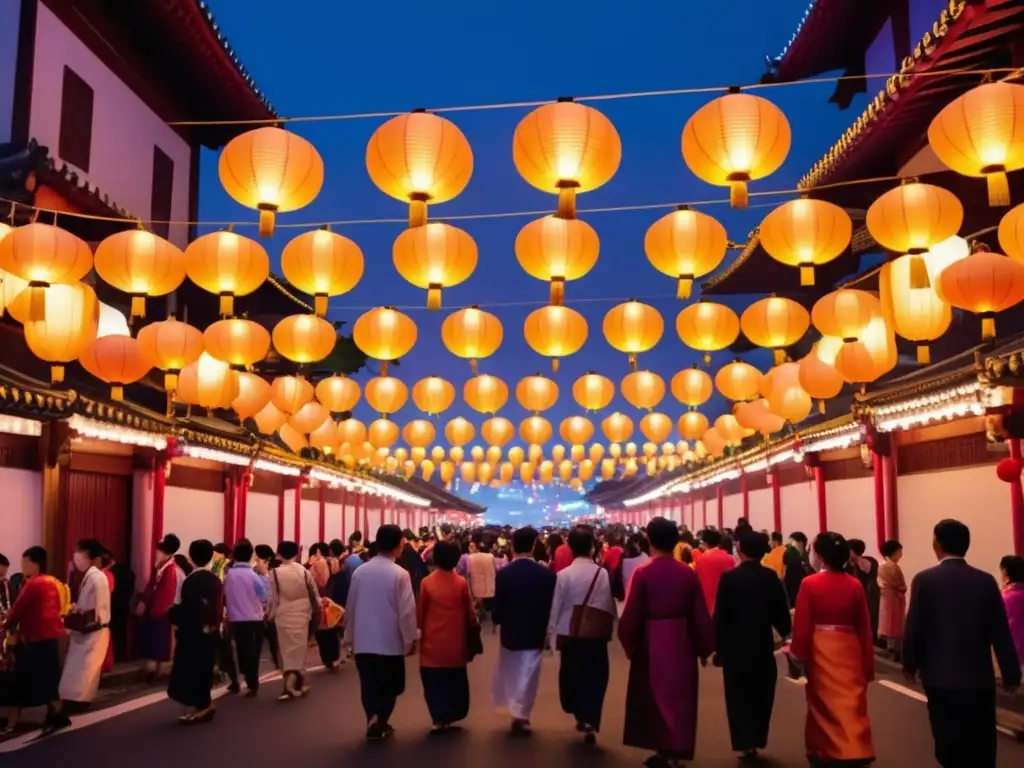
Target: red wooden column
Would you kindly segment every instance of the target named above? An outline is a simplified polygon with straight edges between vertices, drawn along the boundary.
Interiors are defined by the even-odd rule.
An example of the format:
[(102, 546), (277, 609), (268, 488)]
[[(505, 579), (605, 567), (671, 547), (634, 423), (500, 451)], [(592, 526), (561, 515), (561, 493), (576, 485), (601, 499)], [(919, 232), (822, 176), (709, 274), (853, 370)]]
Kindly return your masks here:
[(898, 492), (898, 472), (897, 455), (894, 445), (889, 453), (883, 457), (883, 471), (885, 487), (885, 521), (886, 539), (899, 539)]
[(781, 491), (778, 471), (772, 470), (769, 476), (769, 480), (772, 490), (773, 518), (773, 530), (782, 533)]
[(343, 543), (347, 544), (347, 529), (346, 525), (347, 517), (347, 509), (348, 493), (347, 489), (343, 487), (342, 490), (341, 513), (341, 539)]
[(301, 537), (301, 493), (304, 483), (304, 479), (301, 475), (296, 478), (295, 483), (294, 511), (293, 532), (295, 544), (301, 547), (300, 543)]
[(251, 476), (249, 468), (245, 468), (236, 478), (236, 493), (235, 506), (236, 510), (235, 521), (235, 535), (237, 539), (246, 538), (247, 506), (248, 493)]
[(285, 540), (285, 489), (282, 484), (282, 487), (278, 495), (277, 526), (277, 533), (278, 543), (279, 543)]
[(366, 535), (365, 528), (361, 525), (360, 516), (360, 503), (362, 499), (362, 494), (358, 492), (354, 492), (354, 501), (353, 505), (354, 509), (353, 516), (353, 532), (358, 531), (363, 532), (364, 540)]
[(235, 502), (236, 480), (233, 470), (229, 470), (223, 474), (224, 495), (223, 500), (223, 526), (222, 531), (223, 541), (231, 548), (235, 542), (236, 507)]
[(724, 483), (719, 483), (716, 489), (717, 501), (717, 527), (720, 531), (724, 526)]
[(823, 470), (820, 462), (813, 467), (813, 472), (816, 489), (819, 532), (828, 531), (827, 499), (825, 482), (826, 482)]
[(884, 477), (883, 455), (888, 452), (887, 436), (875, 432), (870, 435), (872, 446), (872, 458), (876, 540), (876, 549), (880, 549), (886, 538), (885, 486)]
[(321, 482), (319, 486), (319, 500), (318, 537), (318, 541), (321, 542), (325, 541), (326, 535), (326, 488), (325, 484)]
[(375, 535), (370, 530), (369, 518), (368, 513), (369, 500), (365, 492), (362, 494), (363, 502), (363, 513), (364, 535), (364, 544), (367, 544), (375, 539)]
[(742, 515), (749, 523), (749, 494), (747, 476), (746, 472), (741, 472), (739, 480), (740, 482), (740, 486), (742, 505)]
[(165, 510), (166, 471), (168, 460), (165, 453), (160, 453), (156, 459), (153, 470), (153, 493), (152, 516), (151, 550), (155, 551), (157, 545), (163, 537)]
[[(1014, 482), (1010, 483), (1012, 524), (1012, 533), (1015, 555), (1024, 556), (1024, 494), (1019, 476)], [(1019, 462), (1022, 460), (1021, 441), (1015, 438), (1009, 439), (1010, 456)]]

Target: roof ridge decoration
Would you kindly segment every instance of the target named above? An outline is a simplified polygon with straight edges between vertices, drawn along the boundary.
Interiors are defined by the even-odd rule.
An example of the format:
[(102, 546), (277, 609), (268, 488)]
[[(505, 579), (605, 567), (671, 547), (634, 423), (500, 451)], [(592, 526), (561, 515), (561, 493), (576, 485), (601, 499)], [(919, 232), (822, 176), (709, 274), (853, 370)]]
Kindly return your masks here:
[(256, 84), (253, 77), (241, 62), (238, 56), (221, 30), (208, 3), (203, 0), (193, 0), (202, 14), (208, 26), (237, 70), (252, 92), (275, 117), (279, 114), (266, 96)]
[(757, 226), (749, 233), (747, 241), (742, 250), (732, 262), (723, 270), (719, 273), (711, 277), (702, 283), (702, 288), (711, 288), (726, 280), (748, 260), (757, 249), (760, 243), (759, 230), (759, 226)]
[(819, 4), (819, 0), (810, 0), (810, 1), (789, 40), (774, 60), (779, 62), (783, 59), (802, 31), (808, 20)]

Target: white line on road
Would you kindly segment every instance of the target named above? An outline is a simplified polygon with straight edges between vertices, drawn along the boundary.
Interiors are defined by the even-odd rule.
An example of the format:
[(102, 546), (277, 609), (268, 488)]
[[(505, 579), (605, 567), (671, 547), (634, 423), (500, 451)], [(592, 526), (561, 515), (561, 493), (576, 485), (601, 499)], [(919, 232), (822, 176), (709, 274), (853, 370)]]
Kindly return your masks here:
[(894, 682), (883, 679), (878, 681), (878, 684), (921, 702), (927, 702), (927, 698), (924, 694)]

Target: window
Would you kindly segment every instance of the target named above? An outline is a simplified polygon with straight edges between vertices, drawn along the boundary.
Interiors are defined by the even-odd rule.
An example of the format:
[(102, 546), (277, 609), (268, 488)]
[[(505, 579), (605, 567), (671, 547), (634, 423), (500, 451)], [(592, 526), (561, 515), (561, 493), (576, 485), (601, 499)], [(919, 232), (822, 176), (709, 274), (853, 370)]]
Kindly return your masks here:
[(153, 233), (166, 238), (169, 232), (169, 226), (166, 222), (171, 219), (171, 214), (173, 190), (174, 164), (172, 159), (158, 147), (154, 147), (151, 216), (153, 222), (150, 227)]
[(94, 90), (76, 73), (65, 65), (63, 75), (58, 154), (61, 159), (87, 173), (90, 165), (94, 98)]

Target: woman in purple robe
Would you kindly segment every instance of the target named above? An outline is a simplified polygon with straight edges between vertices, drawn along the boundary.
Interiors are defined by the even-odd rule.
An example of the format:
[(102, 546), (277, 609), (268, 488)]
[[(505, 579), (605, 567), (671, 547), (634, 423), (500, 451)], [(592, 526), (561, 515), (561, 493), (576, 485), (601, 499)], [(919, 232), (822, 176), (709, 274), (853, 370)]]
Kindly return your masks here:
[(628, 746), (653, 750), (655, 754), (645, 763), (649, 766), (671, 766), (682, 760), (693, 760), (697, 721), (698, 657), (703, 665), (714, 650), (714, 630), (701, 588), (692, 569), (674, 560), (673, 551), (679, 540), (679, 533), (675, 522), (659, 517), (650, 521), (647, 528), (651, 560), (635, 572), (618, 628), (619, 638), (631, 662), (628, 682), (624, 742)]

